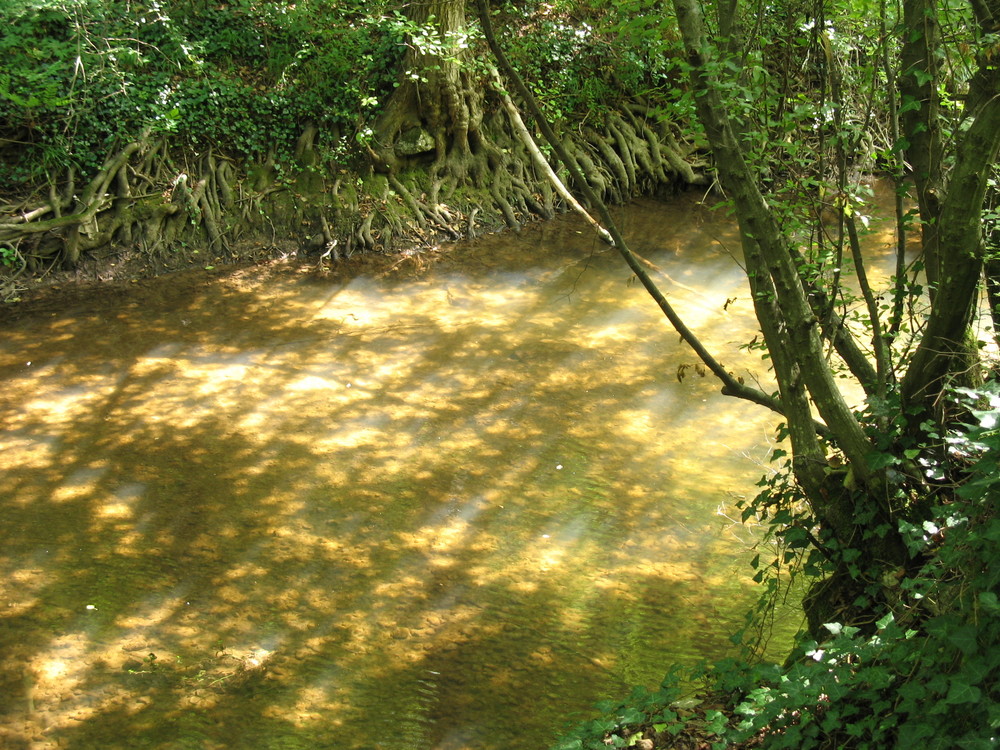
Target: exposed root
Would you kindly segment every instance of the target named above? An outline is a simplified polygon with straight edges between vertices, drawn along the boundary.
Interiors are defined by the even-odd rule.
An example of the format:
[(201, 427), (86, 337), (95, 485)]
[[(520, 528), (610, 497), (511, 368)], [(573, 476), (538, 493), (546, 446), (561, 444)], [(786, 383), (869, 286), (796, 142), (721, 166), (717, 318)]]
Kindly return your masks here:
[[(308, 123), (295, 147), (303, 168), (302, 177), (281, 181), (272, 156), (259, 165), (243, 165), (213, 151), (187, 164), (161, 139), (140, 138), (111, 154), (76, 196), (77, 175), (70, 170), (32, 197), (0, 208), (0, 244), (8, 267), (0, 269), (0, 281), (10, 286), (16, 278), (56, 264), (73, 267), (88, 253), (138, 252), (162, 259), (185, 255), (184, 247), (206, 251), (200, 257), (235, 257), (235, 242), (275, 245), (279, 237), (295, 240), (303, 252), (316, 253), (331, 262), (357, 251), (388, 251), (415, 244), (429, 247), (442, 240), (453, 240), (504, 227), (517, 229), (532, 219), (548, 218), (576, 203), (558, 176), (564, 172), (533, 147), (531, 124), (522, 121), (513, 102), (504, 93), (499, 106), (484, 112), (481, 95), (464, 105), (449, 94), (440, 107), (463, 114), (426, 153), (401, 158), (386, 141), (371, 151), (374, 173), (360, 176), (338, 167), (326, 174), (317, 164), (318, 127)], [(658, 119), (655, 111), (639, 101), (593, 125), (564, 131), (561, 140), (595, 194), (607, 202), (622, 203), (644, 192), (655, 192), (686, 184), (705, 184), (691, 146), (679, 143), (670, 123)], [(391, 125), (397, 135), (415, 123), (401, 120)], [(458, 79), (459, 90), (470, 82)]]

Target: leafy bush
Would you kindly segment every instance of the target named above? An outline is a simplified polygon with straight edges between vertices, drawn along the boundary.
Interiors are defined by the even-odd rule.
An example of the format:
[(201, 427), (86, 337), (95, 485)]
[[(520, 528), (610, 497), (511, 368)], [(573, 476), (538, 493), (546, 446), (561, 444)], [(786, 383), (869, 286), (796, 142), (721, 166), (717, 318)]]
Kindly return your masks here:
[(97, 169), (111, 147), (146, 133), (170, 132), (175, 142), (203, 149), (210, 144), (235, 155), (259, 157), (273, 152), (279, 160), (290, 157), (294, 141), (308, 120), (340, 133), (361, 127), (376, 103), (392, 90), (401, 53), (399, 39), (389, 21), (379, 16), (377, 7), (320, 0), (286, 5), (248, 0), (236, 0), (224, 6), (184, 2), (126, 3), (121, 0), (22, 0), (0, 8), (5, 34), (0, 41), (0, 135), (18, 147), (0, 154), (0, 179), (11, 186), (29, 183), (70, 167), (84, 175)]
[(645, 34), (635, 25), (643, 15), (636, 15), (629, 24), (628, 33), (622, 34), (623, 17), (628, 17), (631, 10), (626, 4), (613, 8), (599, 2), (585, 8), (577, 4), (557, 3), (517, 7), (509, 5), (504, 9), (510, 20), (503, 25), (521, 29), (519, 34), (505, 41), (510, 45), (509, 56), (525, 80), (530, 81), (547, 115), (555, 121), (566, 118), (585, 119), (605, 110), (616, 101), (654, 90), (667, 91), (672, 87), (675, 46), (663, 39), (660, 24), (651, 22), (651, 34)]
[(600, 716), (579, 726), (560, 740), (551, 750), (603, 750), (609, 747), (631, 747), (647, 731), (676, 734), (684, 729), (685, 721), (673, 706), (680, 700), (682, 694), (679, 673), (671, 673), (664, 680), (658, 690), (651, 692), (642, 687), (636, 687), (627, 700), (621, 702), (605, 701), (597, 706)]

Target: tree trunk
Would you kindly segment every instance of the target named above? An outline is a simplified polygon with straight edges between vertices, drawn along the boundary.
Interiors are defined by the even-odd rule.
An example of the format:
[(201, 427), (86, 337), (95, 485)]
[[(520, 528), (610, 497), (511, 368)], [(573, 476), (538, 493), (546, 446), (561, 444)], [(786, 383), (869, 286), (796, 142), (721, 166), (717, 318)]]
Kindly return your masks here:
[(903, 26), (899, 83), (902, 105), (899, 110), (906, 146), (905, 151), (915, 185), (921, 221), (923, 258), (932, 302), (940, 276), (941, 264), (938, 241), (941, 207), (941, 197), (944, 187), (939, 95), (937, 91), (939, 35), (935, 0), (903, 0)]
[[(874, 448), (838, 387), (823, 346), (819, 322), (797, 268), (794, 250), (760, 191), (760, 179), (746, 161), (728, 117), (728, 110), (721, 93), (726, 87), (708, 71), (728, 69), (725, 63), (710, 57), (699, 0), (673, 0), (692, 75), (697, 111), (710, 143), (720, 182), (733, 203), (740, 229), (755, 308), (774, 367), (792, 446), (794, 475), (826, 533), (836, 538), (839, 548), (857, 551), (856, 569), (865, 571), (865, 578), (856, 578), (845, 558), (837, 560), (833, 575), (819, 584), (804, 605), (812, 612), (811, 622), (821, 620), (831, 594), (847, 602), (870, 601), (881, 584), (881, 571), (906, 565), (910, 558), (892, 515), (884, 470), (873, 470), (869, 461)], [(812, 419), (810, 401), (827, 425), (826, 438), (843, 452), (848, 468), (847, 474), (832, 471)], [(851, 604), (858, 614), (870, 619), (868, 611)], [(876, 527), (885, 533), (872, 533)]]
[(929, 406), (936, 402), (949, 376), (967, 370), (970, 360), (969, 327), (978, 305), (978, 291), (983, 268), (982, 233), (982, 215), (988, 180), (1000, 149), (1000, 73), (990, 58), (991, 50), (984, 50), (979, 69), (970, 82), (965, 118), (971, 124), (959, 134), (947, 191), (941, 203), (936, 241), (940, 258), (938, 283), (926, 329), (912, 358), (902, 385), (903, 404), (923, 404)]
[(465, 0), (416, 0), (405, 6), (406, 16), (412, 27), (408, 48), (403, 61), (403, 77), (376, 126), (377, 154), (387, 165), (398, 169), (409, 161), (433, 155), (434, 163), (440, 166), (451, 155), (465, 155), (477, 137), (482, 119), (482, 94), (480, 89), (469, 81)]
[[(705, 127), (722, 184), (734, 201), (744, 247), (749, 250), (748, 261), (756, 266), (749, 269), (752, 275), (769, 277), (768, 287), (772, 285), (781, 311), (761, 308), (758, 313), (768, 315), (778, 312), (781, 317), (773, 327), (784, 332), (789, 355), (793, 357), (815, 404), (837, 443), (853, 466), (859, 479), (870, 479), (867, 458), (871, 446), (837, 386), (826, 360), (817, 319), (812, 310), (797, 271), (789, 245), (758, 187), (758, 177), (747, 164), (730, 125), (717, 83), (707, 72), (710, 66), (705, 54), (704, 24), (698, 0), (675, 0), (675, 7), (688, 58), (694, 72), (698, 115)], [(782, 341), (768, 341), (769, 349), (782, 347)]]

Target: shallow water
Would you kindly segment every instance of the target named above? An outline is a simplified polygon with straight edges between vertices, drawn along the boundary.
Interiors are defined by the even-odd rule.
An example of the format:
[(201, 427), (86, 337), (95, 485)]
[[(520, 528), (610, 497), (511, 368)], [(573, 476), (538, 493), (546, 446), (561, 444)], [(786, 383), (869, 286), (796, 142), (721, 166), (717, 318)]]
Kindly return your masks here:
[[(729, 638), (755, 597), (747, 568), (754, 532), (737, 524), (736, 499), (751, 494), (769, 453), (773, 419), (759, 408), (722, 397), (694, 361), (616, 255), (597, 243), (573, 217), (545, 225), (326, 276), (292, 265), (167, 277), (120, 292), (105, 290), (7, 324), (0, 350), (3, 544), (0, 548), (0, 745), (6, 748), (330, 748), (398, 750), (539, 750), (602, 698), (623, 694), (634, 683), (656, 685), (669, 666), (732, 654)], [(669, 206), (647, 203), (627, 208), (621, 221), (639, 251), (659, 267), (672, 300), (733, 372), (766, 379), (762, 362), (739, 349), (755, 332), (727, 221), (683, 199)]]

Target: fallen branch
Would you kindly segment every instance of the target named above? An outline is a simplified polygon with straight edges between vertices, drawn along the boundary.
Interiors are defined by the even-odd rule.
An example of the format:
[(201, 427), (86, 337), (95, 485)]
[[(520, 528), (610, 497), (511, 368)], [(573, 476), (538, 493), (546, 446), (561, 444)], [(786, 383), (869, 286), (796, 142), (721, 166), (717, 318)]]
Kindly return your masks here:
[(595, 219), (589, 213), (566, 187), (539, 149), (532, 136), (525, 125), (508, 93), (504, 90), (498, 72), (493, 69), (492, 74), (504, 106), (507, 111), (516, 132), (529, 152), (536, 164), (543, 172), (563, 199), (586, 220), (605, 242), (613, 246), (614, 242), (609, 232)]

